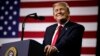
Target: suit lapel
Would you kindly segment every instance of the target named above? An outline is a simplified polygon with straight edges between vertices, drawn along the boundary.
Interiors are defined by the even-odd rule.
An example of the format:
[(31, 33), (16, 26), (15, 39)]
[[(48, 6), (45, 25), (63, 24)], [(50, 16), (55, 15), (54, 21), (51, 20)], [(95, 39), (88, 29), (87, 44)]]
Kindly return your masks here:
[(59, 41), (62, 37), (67, 31), (68, 27), (71, 26), (71, 22), (69, 20), (69, 22), (65, 24), (64, 28), (62, 30), (57, 42), (59, 42)]
[(51, 44), (52, 38), (54, 33), (57, 26), (57, 24), (55, 25), (53, 27), (52, 26), (50, 31), (49, 29), (50, 33), (50, 36), (49, 37), (50, 43), (48, 44)]
[(66, 32), (67, 28), (65, 27), (64, 27), (61, 32), (61, 35), (58, 37), (60, 37)]

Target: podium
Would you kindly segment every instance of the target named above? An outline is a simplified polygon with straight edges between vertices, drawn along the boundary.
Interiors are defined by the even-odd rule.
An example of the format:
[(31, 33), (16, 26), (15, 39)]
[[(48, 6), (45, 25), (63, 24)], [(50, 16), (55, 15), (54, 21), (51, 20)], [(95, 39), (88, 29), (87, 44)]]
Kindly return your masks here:
[(43, 48), (41, 44), (33, 40), (25, 40), (21, 41), (15, 42), (3, 44), (0, 50), (0, 56), (44, 56), (43, 53)]

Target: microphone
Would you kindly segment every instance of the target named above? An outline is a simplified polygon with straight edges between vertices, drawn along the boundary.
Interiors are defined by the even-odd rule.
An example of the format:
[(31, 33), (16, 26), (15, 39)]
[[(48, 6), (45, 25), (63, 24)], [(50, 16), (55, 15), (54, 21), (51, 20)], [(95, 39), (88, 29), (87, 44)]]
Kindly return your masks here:
[(25, 17), (29, 17), (35, 19), (44, 20), (46, 18), (43, 16), (38, 16), (37, 13), (33, 13), (28, 15)]
[(27, 15), (23, 21), (22, 26), (22, 32), (21, 41), (23, 41), (24, 35), (25, 23), (28, 18), (29, 17), (35, 19), (44, 20), (46, 18), (43, 16), (38, 16), (37, 13), (33, 13), (28, 15)]

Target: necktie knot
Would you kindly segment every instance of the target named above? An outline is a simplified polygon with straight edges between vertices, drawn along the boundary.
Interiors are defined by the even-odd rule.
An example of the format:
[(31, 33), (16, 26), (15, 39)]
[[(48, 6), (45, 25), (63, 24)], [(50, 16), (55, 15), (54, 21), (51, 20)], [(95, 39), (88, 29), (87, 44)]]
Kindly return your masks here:
[(61, 30), (63, 28), (62, 25), (61, 25), (57, 28)]

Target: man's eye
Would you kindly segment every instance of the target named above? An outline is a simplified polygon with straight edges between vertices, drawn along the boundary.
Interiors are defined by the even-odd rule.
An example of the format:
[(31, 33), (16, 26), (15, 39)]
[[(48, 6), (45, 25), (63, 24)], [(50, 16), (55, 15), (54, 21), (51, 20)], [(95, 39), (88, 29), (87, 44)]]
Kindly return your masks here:
[(56, 13), (58, 10), (55, 10)]

